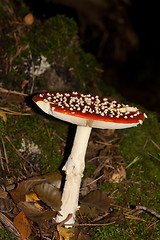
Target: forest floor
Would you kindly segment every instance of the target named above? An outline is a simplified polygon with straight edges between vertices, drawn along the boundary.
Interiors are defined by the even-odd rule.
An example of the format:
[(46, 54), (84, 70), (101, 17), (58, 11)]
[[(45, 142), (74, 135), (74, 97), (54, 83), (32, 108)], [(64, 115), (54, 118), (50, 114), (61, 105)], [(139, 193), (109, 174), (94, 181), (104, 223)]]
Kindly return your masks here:
[[(0, 239), (24, 239), (87, 240), (91, 239), (106, 240), (122, 239), (127, 240), (144, 240), (149, 239), (158, 240), (160, 235), (160, 135), (159, 113), (150, 111), (137, 104), (133, 104), (148, 116), (144, 121), (143, 125), (129, 129), (117, 130), (101, 130), (93, 129), (90, 137), (86, 155), (86, 167), (83, 176), (79, 202), (80, 208), (77, 212), (75, 225), (70, 229), (64, 228), (64, 222), (58, 224), (53, 220), (61, 205), (62, 186), (64, 182), (64, 175), (62, 168), (70, 152), (75, 132), (75, 127), (54, 118), (49, 117), (38, 110), (32, 100), (33, 95), (42, 91), (75, 91), (108, 97), (132, 106), (133, 101), (129, 102), (112, 88), (107, 85), (102, 77), (104, 70), (92, 54), (87, 53), (82, 49), (78, 35), (77, 26), (74, 20), (63, 15), (59, 15), (41, 20), (34, 17), (23, 1), (18, 1), (0, 0), (0, 22), (0, 42), (1, 48), (0, 69)], [(113, 76), (109, 70), (105, 77)]]

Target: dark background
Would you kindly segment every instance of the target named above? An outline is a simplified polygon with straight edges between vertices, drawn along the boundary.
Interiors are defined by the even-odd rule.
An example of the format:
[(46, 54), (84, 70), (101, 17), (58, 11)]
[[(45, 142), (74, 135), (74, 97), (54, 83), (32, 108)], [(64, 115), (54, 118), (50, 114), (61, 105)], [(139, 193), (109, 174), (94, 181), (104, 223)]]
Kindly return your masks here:
[(134, 0), (130, 1), (126, 0), (104, 0), (100, 1), (86, 0), (82, 0), (77, 2), (73, 0), (55, 0), (46, 1), (44, 0), (37, 1), (25, 0), (26, 3), (35, 16), (43, 21), (48, 18), (57, 14), (64, 14), (75, 19), (78, 25), (80, 39), (85, 50), (94, 54), (103, 67), (104, 71), (103, 80), (114, 87), (128, 100), (142, 105), (148, 109), (157, 112), (159, 116), (160, 110), (159, 106), (160, 98), (160, 59), (159, 55), (160, 51), (160, 39), (159, 30), (160, 16), (159, 12), (158, 1), (144, 1)]

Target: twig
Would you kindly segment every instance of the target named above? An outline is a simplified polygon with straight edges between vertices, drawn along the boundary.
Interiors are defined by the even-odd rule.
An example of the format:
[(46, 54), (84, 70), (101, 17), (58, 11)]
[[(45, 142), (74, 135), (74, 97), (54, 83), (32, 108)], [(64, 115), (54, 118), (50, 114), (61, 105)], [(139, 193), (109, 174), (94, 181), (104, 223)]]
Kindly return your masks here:
[(136, 239), (131, 236), (132, 235), (127, 234), (132, 240), (134, 240)]
[(155, 147), (157, 147), (160, 151), (160, 146), (159, 146), (151, 139), (147, 139), (144, 145), (143, 149), (145, 149), (146, 146), (149, 141), (151, 141)]
[(153, 216), (152, 219), (150, 221), (147, 225), (145, 230), (148, 229), (148, 228), (151, 224), (154, 218)]
[(149, 223), (148, 223), (145, 229), (146, 230), (147, 230), (154, 225), (160, 221), (158, 220), (156, 221), (152, 223), (152, 222), (154, 218), (153, 216), (151, 220)]
[[(97, 175), (99, 173), (109, 160), (108, 159), (104, 159), (106, 160), (99, 164), (99, 165), (96, 169), (92, 175), (92, 176), (94, 179)], [(106, 166), (109, 167), (113, 169), (115, 168), (109, 165)], [(107, 157), (106, 156), (106, 158), (107, 158)]]
[(86, 187), (96, 182), (104, 176), (104, 174), (102, 175), (96, 179), (95, 179), (86, 185)]
[(139, 209), (147, 212), (153, 215), (157, 218), (160, 219), (160, 214), (156, 213), (155, 211), (144, 206), (136, 206), (136, 209)]
[(28, 96), (28, 94), (20, 93), (22, 92), (13, 91), (2, 88), (0, 88), (0, 92), (10, 94), (10, 93), (13, 94), (25, 96)]
[(2, 109), (4, 113), (12, 115), (33, 115), (30, 113), (26, 113), (16, 112), (12, 110), (6, 108), (0, 107), (1, 111)]
[(20, 154), (20, 153), (13, 144), (7, 135), (5, 135), (6, 138), (16, 152), (18, 156), (22, 158), (24, 160), (36, 171), (36, 168), (24, 157), (22, 157), (24, 156)]
[(3, 163), (2, 155), (1, 152), (1, 148), (0, 151), (0, 157), (1, 165), (3, 172), (5, 169)]
[(84, 187), (81, 187), (80, 192), (84, 191), (82, 190), (84, 189), (92, 184), (96, 182), (100, 179), (103, 178), (104, 174), (101, 175), (101, 176), (96, 179), (95, 179), (89, 183)]
[[(82, 227), (81, 226), (83, 227), (84, 226), (94, 226), (92, 227), (99, 226), (106, 226), (117, 223), (114, 221), (115, 222), (108, 223), (96, 224), (90, 223), (86, 224), (88, 223), (84, 224), (73, 224), (73, 227), (76, 226)], [(67, 226), (67, 224), (64, 225)]]
[[(107, 142), (97, 141), (95, 142), (105, 145), (109, 146), (107, 145), (113, 145), (111, 143), (119, 139), (118, 137), (116, 138), (115, 138)], [(120, 145), (115, 145), (118, 146)], [(113, 146), (115, 146), (114, 144)]]
[(121, 209), (129, 211), (128, 210), (130, 209), (126, 208), (125, 208), (121, 206), (111, 203), (110, 202), (110, 206), (121, 208)]
[(33, 136), (41, 129), (44, 124), (44, 122), (42, 122), (37, 129), (33, 132), (32, 136)]
[[(90, 162), (91, 162), (95, 160), (99, 159), (103, 158), (102, 159), (107, 157), (105, 156), (96, 156), (98, 157), (94, 157), (91, 159), (87, 161)], [(109, 163), (109, 160), (108, 161)]]
[(114, 195), (118, 190), (119, 189), (115, 189), (109, 196), (109, 197), (113, 197), (111, 196)]
[(7, 230), (11, 231), (18, 237), (20, 237), (20, 233), (18, 231), (15, 227), (12, 221), (9, 220), (4, 214), (0, 212), (0, 221)]
[(151, 139), (150, 140), (160, 151), (160, 147)]
[(6, 138), (11, 145), (14, 149), (19, 157), (20, 157), (25, 160), (26, 160), (15, 147), (7, 135), (5, 135)]
[(46, 123), (45, 125), (49, 138), (51, 138), (51, 135), (47, 125)]
[(10, 172), (9, 170), (8, 163), (8, 158), (5, 146), (2, 135), (1, 138), (3, 149), (6, 162), (7, 171)]
[[(122, 213), (126, 216), (124, 217), (130, 219), (139, 220), (145, 222), (147, 222), (143, 219), (130, 214), (124, 212)], [(130, 209), (126, 208), (125, 208), (121, 206), (114, 204), (110, 203), (110, 206), (117, 207), (123, 209), (124, 211), (128, 211)]]
[(30, 92), (30, 94), (32, 94), (34, 89), (35, 81), (35, 67), (32, 55), (30, 52), (30, 56), (32, 64), (32, 84)]
[[(75, 223), (73, 224), (72, 225), (72, 227), (77, 226), (104, 226), (113, 224), (116, 222), (112, 222), (110, 223), (106, 223), (98, 224), (90, 223), (86, 224), (88, 223), (82, 224)], [(68, 214), (67, 218), (58, 224), (56, 225), (63, 226), (67, 227), (67, 225), (71, 226), (71, 225), (71, 224), (65, 224), (65, 222), (67, 222), (72, 216), (72, 214)], [(107, 212), (104, 216), (103, 214), (103, 217), (108, 215)]]
[(147, 230), (154, 225), (160, 221), (158, 220), (154, 222), (146, 227), (145, 230)]
[(24, 170), (28, 177), (28, 174), (29, 176), (27, 169), (25, 165), (25, 161), (23, 164), (22, 162), (22, 166)]
[(136, 216), (125, 213), (122, 213), (126, 216), (124, 217), (130, 219), (134, 220), (138, 220), (144, 222), (146, 222), (144, 219), (137, 217)]
[[(65, 224), (72, 216), (71, 212), (69, 215), (68, 213), (68, 216), (66, 218), (66, 220), (65, 218), (62, 222), (61, 221), (59, 225), (61, 226), (66, 225), (68, 224)], [(70, 224), (69, 223), (69, 225), (70, 225)]]
[(53, 130), (53, 134), (57, 137), (63, 142), (65, 142), (65, 140), (61, 137), (54, 131)]
[(99, 216), (91, 221), (93, 223), (99, 221), (105, 217), (109, 215), (109, 213), (107, 212), (101, 216)]
[(21, 52), (29, 48), (29, 44), (28, 42), (26, 46), (19, 46), (17, 49), (17, 50), (16, 54), (12, 55), (9, 60), (9, 71), (11, 71), (12, 62), (21, 54)]
[(81, 219), (82, 219), (83, 221), (84, 217), (81, 212), (80, 209), (78, 211)]

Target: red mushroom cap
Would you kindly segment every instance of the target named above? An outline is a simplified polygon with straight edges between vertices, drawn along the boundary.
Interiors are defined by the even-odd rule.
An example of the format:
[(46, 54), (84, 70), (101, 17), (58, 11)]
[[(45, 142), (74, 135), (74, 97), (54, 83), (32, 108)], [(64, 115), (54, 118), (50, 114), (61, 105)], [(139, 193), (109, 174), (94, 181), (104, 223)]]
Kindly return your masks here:
[(106, 98), (100, 98), (102, 97), (80, 94), (74, 92), (70, 93), (60, 92), (50, 92), (46, 93), (41, 93), (33, 97), (34, 102), (46, 113), (65, 121), (70, 122), (77, 125), (95, 127), (93, 128), (113, 129), (127, 128), (129, 127), (136, 126), (140, 123), (141, 125), (143, 121), (147, 116), (141, 112), (135, 107), (131, 107), (127, 105), (122, 104), (115, 101), (111, 101)]

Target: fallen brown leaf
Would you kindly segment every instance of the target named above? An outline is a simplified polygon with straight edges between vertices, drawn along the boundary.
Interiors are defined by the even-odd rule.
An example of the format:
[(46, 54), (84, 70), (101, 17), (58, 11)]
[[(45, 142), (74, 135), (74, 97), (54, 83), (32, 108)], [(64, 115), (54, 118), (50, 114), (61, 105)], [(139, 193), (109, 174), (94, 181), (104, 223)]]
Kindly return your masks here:
[(80, 210), (79, 210), (81, 215), (87, 217), (87, 219), (97, 218), (98, 216), (98, 212), (95, 207), (89, 207), (88, 205), (82, 204), (80, 206)]
[(60, 188), (62, 179), (62, 175), (58, 173), (53, 172), (51, 173), (50, 173), (43, 175), (43, 179), (44, 178), (48, 181), (46, 182), (52, 185), (57, 188)]
[(73, 227), (69, 229), (67, 228), (62, 227), (58, 225), (57, 227), (58, 235), (60, 236), (56, 236), (55, 239), (58, 240), (58, 239), (61, 240), (90, 240), (90, 237), (86, 234), (82, 233), (80, 229), (76, 228)]
[(8, 193), (0, 188), (0, 198), (7, 198)]
[(17, 188), (13, 190), (10, 191), (10, 194), (13, 200), (16, 204), (21, 201), (25, 201), (25, 196), (26, 192), (24, 188), (24, 183), (18, 183)]
[(36, 177), (38, 178), (33, 178), (22, 182), (17, 184), (17, 188), (13, 190), (12, 189), (9, 193), (11, 194), (12, 198), (13, 199), (15, 203), (17, 203), (21, 201), (25, 201), (26, 199), (26, 195), (29, 191), (32, 188), (37, 184), (41, 183), (47, 180), (42, 177)]
[(20, 232), (22, 240), (24, 239), (28, 239), (28, 238), (31, 234), (31, 228), (29, 223), (24, 213), (22, 212), (20, 212), (14, 219), (14, 224), (18, 231)]
[(38, 184), (38, 185), (34, 187), (34, 190), (40, 199), (42, 201), (47, 204), (47, 205), (53, 209), (58, 211), (60, 209), (61, 203), (61, 194), (60, 190), (52, 185), (47, 183), (48, 182), (43, 182), (45, 183)]
[(96, 190), (91, 192), (81, 199), (80, 198), (80, 202), (89, 206), (90, 207), (94, 207), (99, 210), (104, 212), (108, 210), (110, 206), (111, 200), (108, 196), (106, 192), (100, 190)]
[(49, 220), (54, 218), (56, 214), (57, 213), (51, 210), (45, 211), (43, 211), (41, 210), (34, 205), (30, 203), (26, 202), (19, 202), (17, 206), (21, 211), (23, 211), (26, 216), (34, 222), (39, 223)]
[(78, 236), (78, 239), (76, 240), (90, 240), (92, 239), (88, 236), (90, 235), (85, 234), (81, 232), (80, 232)]
[(97, 189), (97, 183), (94, 178), (87, 177), (87, 179), (86, 177), (81, 188), (81, 195), (84, 196), (88, 194), (90, 192)]
[(15, 206), (12, 200), (10, 199), (4, 198), (0, 198), (0, 211), (3, 212), (10, 212), (14, 207)]

